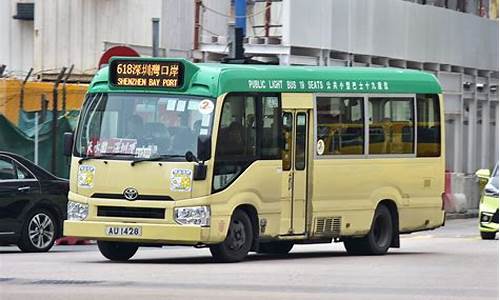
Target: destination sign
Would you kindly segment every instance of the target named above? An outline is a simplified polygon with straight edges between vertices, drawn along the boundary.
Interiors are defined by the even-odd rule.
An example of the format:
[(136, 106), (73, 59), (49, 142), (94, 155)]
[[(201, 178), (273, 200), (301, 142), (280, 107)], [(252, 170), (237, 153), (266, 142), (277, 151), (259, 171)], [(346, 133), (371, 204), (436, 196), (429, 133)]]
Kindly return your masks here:
[(173, 89), (182, 87), (184, 80), (184, 65), (179, 61), (139, 60), (127, 60), (117, 59), (110, 62), (110, 82), (112, 86), (119, 87), (146, 88), (168, 88)]

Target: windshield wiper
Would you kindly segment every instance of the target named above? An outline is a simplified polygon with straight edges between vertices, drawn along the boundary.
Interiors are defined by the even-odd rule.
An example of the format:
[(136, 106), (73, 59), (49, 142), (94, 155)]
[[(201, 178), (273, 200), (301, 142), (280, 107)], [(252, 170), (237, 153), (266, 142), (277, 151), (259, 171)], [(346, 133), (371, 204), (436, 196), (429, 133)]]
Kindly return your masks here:
[(94, 159), (110, 159), (116, 156), (136, 156), (136, 154), (126, 153), (102, 153), (102, 154), (95, 156), (85, 156), (78, 160), (78, 164), (82, 164), (84, 161)]
[(133, 166), (138, 163), (142, 162), (153, 161), (157, 161), (165, 159), (178, 158), (185, 158), (185, 156), (183, 155), (158, 155), (160, 156), (156, 156), (148, 158), (140, 158), (136, 159), (131, 162), (131, 166)]

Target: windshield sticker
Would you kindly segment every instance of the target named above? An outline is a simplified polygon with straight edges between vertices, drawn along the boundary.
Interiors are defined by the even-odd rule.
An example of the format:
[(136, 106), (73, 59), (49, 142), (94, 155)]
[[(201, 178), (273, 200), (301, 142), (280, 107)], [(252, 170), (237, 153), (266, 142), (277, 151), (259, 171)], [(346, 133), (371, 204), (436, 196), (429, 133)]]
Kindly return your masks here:
[(185, 111), (186, 105), (186, 101), (182, 100), (180, 100), (177, 102), (177, 106), (176, 111), (180, 111), (181, 112)]
[(135, 153), (137, 158), (150, 158), (155, 151), (157, 148), (156, 144), (155, 146), (151, 146), (145, 147), (136, 148)]
[(206, 114), (210, 114), (212, 113), (214, 109), (214, 105), (213, 102), (207, 99), (205, 99), (200, 102), (199, 107), (198, 109), (200, 113), (206, 115)]
[(78, 182), (78, 187), (83, 188), (92, 188), (93, 186), (95, 174), (95, 168), (94, 166), (86, 165), (80, 165), (78, 171), (78, 176), (77, 174)]
[(137, 145), (137, 139), (131, 139), (113, 138), (108, 140), (98, 140), (94, 139), (89, 142), (87, 149), (86, 154), (91, 156), (95, 155), (108, 154), (135, 154), (135, 150)]
[(199, 134), (202, 135), (208, 135), (208, 129), (206, 128), (201, 128)]
[(176, 192), (190, 192), (191, 190), (192, 176), (192, 170), (190, 169), (177, 169), (177, 168), (171, 170), (170, 179), (170, 190)]
[(202, 118), (202, 121), (201, 126), (204, 127), (208, 127), (210, 123), (210, 116), (206, 114), (204, 114)]
[(188, 102), (188, 110), (198, 110), (200, 101), (192, 100)]
[(325, 144), (323, 140), (321, 139), (320, 138), (317, 142), (317, 154), (319, 155), (323, 155), (325, 148)]
[(176, 107), (177, 100), (173, 99), (169, 99), (167, 103), (167, 108), (165, 108), (169, 111), (175, 111), (175, 107)]

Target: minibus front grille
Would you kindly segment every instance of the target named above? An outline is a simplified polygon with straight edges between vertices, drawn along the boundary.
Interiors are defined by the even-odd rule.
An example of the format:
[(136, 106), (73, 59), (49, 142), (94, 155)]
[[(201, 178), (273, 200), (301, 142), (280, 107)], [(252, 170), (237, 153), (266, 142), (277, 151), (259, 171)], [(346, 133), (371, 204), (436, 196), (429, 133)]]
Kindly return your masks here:
[[(139, 194), (136, 200), (153, 201), (173, 201), (173, 200), (170, 196), (156, 195), (143, 195)], [(103, 193), (95, 193), (91, 195), (91, 198), (113, 199), (123, 200), (127, 200), (124, 196), (123, 194)]]
[(97, 206), (97, 217), (112, 217), (135, 218), (160, 219), (165, 219), (165, 209), (161, 208), (153, 208), (131, 207), (104, 206)]

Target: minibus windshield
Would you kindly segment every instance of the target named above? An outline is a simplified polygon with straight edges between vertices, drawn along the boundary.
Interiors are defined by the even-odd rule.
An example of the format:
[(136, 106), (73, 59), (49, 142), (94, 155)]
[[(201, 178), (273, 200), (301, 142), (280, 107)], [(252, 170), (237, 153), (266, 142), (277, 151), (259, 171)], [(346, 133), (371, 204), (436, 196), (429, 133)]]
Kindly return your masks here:
[(107, 157), (111, 156), (115, 159), (129, 159), (139, 158), (183, 156), (188, 151), (197, 152), (197, 141), (199, 135), (210, 135), (213, 119), (214, 103), (213, 99), (191, 96), (139, 94), (90, 94), (85, 102), (79, 124), (75, 145), (75, 155), (82, 157)]

